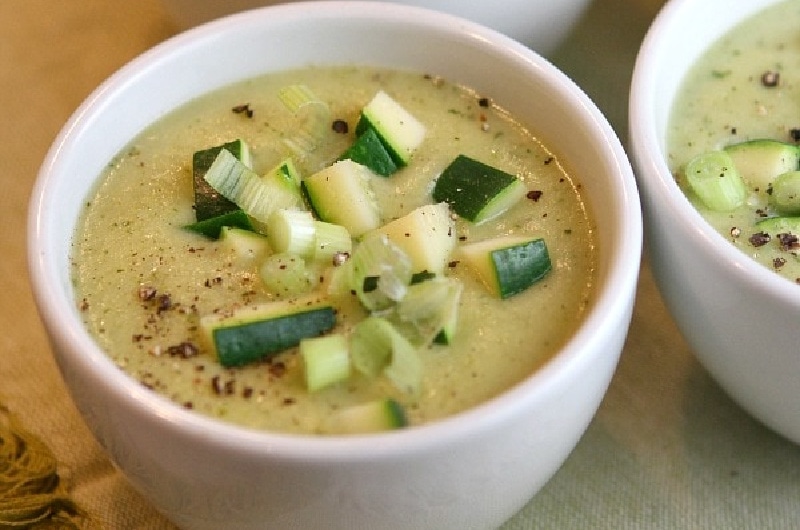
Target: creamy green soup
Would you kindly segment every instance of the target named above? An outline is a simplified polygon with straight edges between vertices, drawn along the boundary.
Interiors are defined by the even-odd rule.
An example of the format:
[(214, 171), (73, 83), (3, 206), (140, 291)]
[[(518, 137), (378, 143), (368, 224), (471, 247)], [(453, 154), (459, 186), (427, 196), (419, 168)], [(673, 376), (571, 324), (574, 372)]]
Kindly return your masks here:
[[(405, 408), (410, 425), (422, 424), (466, 410), (514, 386), (546, 362), (576, 331), (593, 296), (596, 252), (592, 221), (576, 178), (568, 173), (568, 161), (562, 161), (491, 100), (491, 94), (479, 94), (430, 75), (351, 67), (302, 69), (253, 79), (213, 92), (180, 108), (145, 130), (109, 164), (88, 202), (74, 241), (72, 260), (77, 301), (88, 328), (115, 363), (143, 385), (199, 413), (254, 428), (295, 433), (321, 433), (324, 420), (335, 410), (385, 397), (393, 398)], [(491, 294), (470, 270), (453, 260), (445, 273), (463, 281), (456, 336), (449, 346), (434, 345), (419, 354), (424, 365), (422, 390), (416, 395), (399, 390), (383, 377), (357, 377), (312, 393), (305, 388), (302, 363), (294, 347), (266, 361), (224, 369), (204, 345), (198, 325), (201, 317), (217, 310), (272, 300), (277, 297), (260, 282), (257, 262), (236, 255), (224, 245), (182, 228), (193, 222), (192, 153), (242, 137), (252, 148), (254, 170), (266, 171), (287, 155), (285, 136), (298, 129), (298, 117), (279, 102), (276, 95), (283, 86), (303, 84), (328, 105), (337, 126), (328, 126), (320, 143), (307, 157), (295, 160), (302, 174), (309, 174), (334, 161), (352, 142), (360, 110), (380, 89), (392, 96), (427, 127), (426, 137), (410, 164), (393, 175), (371, 179), (386, 222), (431, 201), (431, 184), (450, 161), (462, 152), (522, 179), (529, 194), (498, 219), (477, 226), (460, 218), (455, 222), (459, 244), (503, 234), (536, 234), (547, 240), (553, 271), (526, 291), (503, 300)], [(339, 311), (337, 327), (351, 326), (357, 312)]]
[(718, 232), (753, 259), (793, 281), (800, 281), (800, 265), (796, 245), (789, 245), (774, 232), (764, 235), (756, 223), (774, 214), (769, 205), (769, 185), (749, 186), (744, 204), (731, 211), (715, 211), (709, 208), (689, 189), (683, 170), (689, 161), (700, 154), (749, 140), (770, 139), (792, 144), (800, 143), (800, 6), (799, 2), (791, 0), (776, 4), (752, 17), (728, 33), (705, 52), (687, 75), (671, 113), (668, 132), (668, 148), (669, 164), (682, 188), (698, 210)]

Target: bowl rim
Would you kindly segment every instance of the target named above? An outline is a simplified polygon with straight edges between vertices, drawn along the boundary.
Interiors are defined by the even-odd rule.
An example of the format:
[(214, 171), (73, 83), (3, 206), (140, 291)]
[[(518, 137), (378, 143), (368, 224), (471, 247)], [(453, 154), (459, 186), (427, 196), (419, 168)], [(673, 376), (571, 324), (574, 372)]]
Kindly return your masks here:
[[(62, 129), (45, 158), (32, 192), (28, 221), (29, 270), (38, 309), (54, 344), (69, 343), (72, 350), (82, 351), (79, 362), (112, 392), (125, 395), (124, 399), (185, 433), (202, 437), (209, 444), (228, 447), (240, 453), (279, 454), (285, 459), (362, 461), (379, 456), (415, 453), (478, 435), (513, 417), (521, 402), (534, 400), (560, 384), (582, 365), (587, 354), (614, 333), (608, 322), (629, 322), (633, 295), (638, 277), (642, 243), (641, 211), (633, 171), (619, 139), (602, 113), (577, 85), (540, 55), (496, 31), (458, 17), (418, 7), (370, 2), (342, 1), (302, 2), (257, 8), (202, 24), (172, 37), (139, 55), (105, 80), (78, 108)], [(47, 265), (44, 231), (47, 209), (49, 181), (58, 174), (58, 167), (75, 131), (84, 125), (113, 92), (139, 73), (149, 63), (169, 54), (196, 39), (222, 33), (230, 24), (247, 23), (247, 19), (293, 17), (335, 18), (345, 9), (356, 19), (378, 20), (389, 15), (442, 32), (468, 32), (477, 39), (504, 50), (553, 85), (560, 85), (577, 104), (588, 122), (596, 126), (604, 144), (608, 164), (616, 167), (615, 182), (619, 183), (619, 218), (612, 232), (621, 236), (610, 252), (607, 277), (598, 279), (599, 286), (593, 303), (578, 331), (561, 350), (532, 375), (496, 397), (455, 415), (409, 429), (368, 435), (320, 437), (261, 431), (235, 425), (188, 410), (144, 387), (117, 368), (93, 341), (77, 317), (67, 320), (61, 315), (76, 313), (65, 297), (51, 295), (47, 290), (60, 286), (57, 277)]]
[[(703, 3), (692, 0), (670, 0), (663, 7), (653, 21), (644, 38), (634, 64), (629, 100), (629, 144), (636, 167), (636, 176), (642, 189), (649, 188), (653, 196), (659, 197), (661, 207), (669, 210), (671, 218), (683, 226), (682, 232), (702, 241), (704, 252), (718, 256), (716, 263), (738, 282), (742, 282), (787, 306), (800, 307), (799, 284), (788, 279), (760, 264), (728, 241), (708, 223), (681, 190), (667, 165), (665, 153), (666, 130), (660, 129), (656, 113), (660, 84), (666, 76), (662, 70), (668, 56), (673, 53), (673, 43), (685, 36), (685, 20), (695, 18)], [(711, 29), (712, 37), (704, 47), (696, 51), (695, 60), (712, 44), (748, 16), (784, 0), (763, 0), (757, 3), (748, 0), (726, 6), (735, 7), (737, 16), (734, 23)], [(669, 73), (679, 84), (694, 61), (685, 65), (679, 76)], [(670, 96), (669, 106), (673, 105), (675, 100), (673, 92)]]

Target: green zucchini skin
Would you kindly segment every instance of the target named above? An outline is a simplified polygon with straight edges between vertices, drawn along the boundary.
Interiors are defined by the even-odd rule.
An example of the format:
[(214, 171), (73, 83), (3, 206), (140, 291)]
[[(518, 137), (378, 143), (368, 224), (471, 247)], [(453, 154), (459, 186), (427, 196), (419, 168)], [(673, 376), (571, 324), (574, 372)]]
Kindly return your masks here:
[(543, 239), (537, 239), (524, 244), (492, 251), (492, 257), (498, 281), (499, 295), (504, 299), (520, 293), (543, 278), (551, 271), (552, 267), (547, 247)]
[(800, 217), (780, 216), (782, 217), (772, 217), (766, 218), (756, 223), (756, 227), (760, 230), (765, 232), (773, 236), (777, 236), (778, 234), (785, 233), (796, 235), (800, 235)]
[(204, 176), (222, 149), (226, 149), (241, 161), (245, 147), (241, 140), (235, 140), (218, 146), (195, 152), (193, 156), (192, 166), (195, 208), (195, 214), (198, 222), (214, 218), (239, 209), (236, 204), (223, 196), (217, 191), (205, 180)]
[(284, 350), (298, 345), (302, 339), (318, 336), (334, 327), (336, 322), (335, 310), (329, 306), (323, 306), (300, 312), (285, 314), (260, 320), (218, 327), (211, 332), (219, 361), (225, 367), (241, 366), (262, 359), (268, 358)]
[(185, 229), (201, 234), (210, 239), (219, 239), (223, 227), (232, 227), (239, 228), (250, 231), (254, 231), (254, 227), (248, 215), (241, 210), (237, 209), (217, 216), (184, 226)]
[(341, 155), (340, 160), (345, 159), (349, 159), (370, 168), (376, 174), (386, 177), (396, 172), (398, 167), (376, 131), (371, 127), (367, 127), (356, 139), (354, 143)]
[(461, 217), (477, 224), (498, 216), (526, 193), (524, 184), (513, 175), (462, 154), (456, 157), (445, 169), (437, 180), (432, 193), (434, 201), (448, 203), (453, 211)]

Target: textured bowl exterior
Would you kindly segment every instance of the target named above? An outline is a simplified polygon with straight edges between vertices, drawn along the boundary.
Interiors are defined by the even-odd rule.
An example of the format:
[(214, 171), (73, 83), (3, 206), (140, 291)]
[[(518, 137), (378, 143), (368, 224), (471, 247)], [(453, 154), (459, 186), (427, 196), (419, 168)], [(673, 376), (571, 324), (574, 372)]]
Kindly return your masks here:
[[(372, 0), (382, 2), (389, 2), (426, 8), (448, 13), (477, 22), (507, 35), (530, 47), (541, 54), (550, 55), (567, 36), (589, 4), (591, 0), (503, 0), (501, 7), (497, 2), (482, 0)], [(289, 2), (298, 0), (162, 0), (163, 4), (176, 22), (183, 28), (192, 27), (222, 16), (261, 6)]]
[[(633, 174), (623, 150), (607, 121), (581, 90), (546, 61), (510, 39), (464, 20), (411, 8), (384, 3), (325, 2), (271, 7), (226, 18), (184, 33), (137, 58), (98, 88), (65, 125), (43, 164), (32, 198), (29, 222), (29, 263), (35, 298), (65, 381), (88, 426), (132, 484), (169, 518), (185, 529), (458, 529), (495, 529), (524, 505), (564, 462), (597, 410), (615, 368), (630, 320), (641, 250), (641, 214)], [(596, 205), (598, 248), (598, 296), (582, 328), (560, 354), (530, 378), (487, 404), (431, 425), (378, 435), (327, 439), (256, 432), (208, 419), (164, 400), (124, 375), (88, 336), (77, 313), (70, 284), (68, 257), (76, 220), (86, 196), (106, 162), (145, 126), (200, 93), (264, 72), (306, 64), (373, 64), (431, 72), (486, 92), (526, 124), (579, 174), (590, 203)]]
[(726, 31), (755, 12), (780, 0), (673, 0), (666, 5), (649, 30), (636, 61), (630, 99), (630, 145), (643, 202), (647, 248), (655, 277), (666, 303), (682, 333), (700, 361), (731, 397), (760, 421), (796, 443), (800, 442), (800, 357), (797, 346), (800, 339), (800, 287), (759, 265), (730, 244), (704, 221), (679, 189), (666, 164), (665, 153), (667, 123), (677, 89), (686, 72), (708, 46)]

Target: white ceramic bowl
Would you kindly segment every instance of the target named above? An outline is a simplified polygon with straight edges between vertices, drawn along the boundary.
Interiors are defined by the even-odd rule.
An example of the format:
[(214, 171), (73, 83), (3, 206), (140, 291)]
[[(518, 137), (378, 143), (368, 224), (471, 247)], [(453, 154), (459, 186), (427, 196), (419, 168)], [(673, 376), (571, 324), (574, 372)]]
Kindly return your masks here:
[[(641, 249), (641, 214), (632, 171), (618, 139), (596, 107), (570, 80), (527, 48), (485, 28), (448, 16), (387, 3), (328, 3), (279, 6), (219, 20), (175, 37), (133, 61), (98, 88), (66, 124), (45, 160), (33, 194), (30, 218), (30, 270), (37, 303), (65, 380), (87, 424), (131, 483), (169, 518), (185, 529), (393, 528), (494, 529), (522, 507), (563, 463), (596, 412), (616, 365), (630, 319)], [(255, 432), (209, 419), (162, 399), (122, 373), (94, 343), (81, 324), (70, 284), (68, 257), (76, 220), (89, 189), (108, 160), (145, 126), (198, 94), (257, 74), (308, 64), (362, 63), (433, 72), (486, 93), (528, 125), (574, 169), (597, 216), (598, 295), (578, 333), (550, 363), (505, 394), (470, 411), (427, 426), (371, 436), (326, 439)]]
[[(500, 2), (488, 0), (373, 0), (383, 2), (391, 2), (427, 8), (452, 14), (477, 22), (499, 31), (523, 43), (541, 54), (548, 55), (568, 36), (569, 32), (589, 4), (591, 0), (504, 0)], [(292, 0), (162, 0), (169, 13), (183, 29), (191, 27), (225, 15), (260, 6), (296, 1)]]
[(667, 4), (651, 26), (636, 61), (630, 98), (629, 126), (631, 153), (635, 162), (645, 215), (646, 245), (653, 271), (665, 301), (687, 341), (701, 362), (719, 383), (740, 405), (765, 424), (793, 441), (800, 443), (800, 356), (797, 351), (800, 340), (800, 287), (759, 265), (720, 236), (693, 207), (678, 187), (665, 162), (665, 137), (670, 111), (678, 88), (688, 69), (708, 46), (725, 32), (755, 12), (780, 0), (673, 0)]

